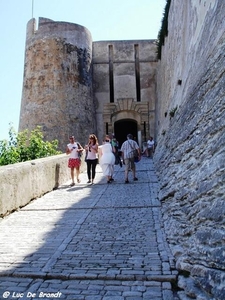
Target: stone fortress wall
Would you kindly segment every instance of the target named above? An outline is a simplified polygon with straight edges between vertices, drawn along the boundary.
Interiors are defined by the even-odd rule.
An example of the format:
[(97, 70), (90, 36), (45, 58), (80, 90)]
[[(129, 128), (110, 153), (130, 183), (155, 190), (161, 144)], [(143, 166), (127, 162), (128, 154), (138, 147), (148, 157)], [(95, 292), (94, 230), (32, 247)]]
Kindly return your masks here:
[[(97, 131), (100, 138), (106, 133), (106, 123), (108, 128), (108, 132), (114, 132), (117, 138), (119, 138), (119, 132), (115, 130), (117, 122), (130, 119), (137, 121), (137, 131), (140, 146), (149, 134), (155, 136), (155, 114), (156, 92), (156, 79), (157, 61), (155, 40), (131, 40), (127, 41), (105, 41), (93, 42), (93, 89), (96, 107)], [(126, 124), (121, 125), (118, 130), (121, 131)], [(129, 133), (128, 127), (124, 133)]]
[(185, 291), (180, 291), (181, 299), (225, 299), (225, 190), (224, 185), (225, 145), (225, 77), (224, 73), (225, 59), (225, 2), (219, 0), (197, 1), (173, 0), (170, 6), (168, 22), (168, 35), (162, 48), (162, 57), (158, 64), (157, 87), (157, 145), (154, 161), (161, 183), (160, 196), (164, 218), (164, 223), (168, 240), (176, 260), (176, 266), (180, 273), (178, 280), (178, 287)]

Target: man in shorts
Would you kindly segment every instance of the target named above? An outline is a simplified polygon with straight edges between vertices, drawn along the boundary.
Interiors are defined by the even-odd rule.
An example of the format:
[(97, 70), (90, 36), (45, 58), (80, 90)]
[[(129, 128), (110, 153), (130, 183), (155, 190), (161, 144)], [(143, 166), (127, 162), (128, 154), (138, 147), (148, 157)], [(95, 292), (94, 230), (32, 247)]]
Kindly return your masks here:
[(139, 161), (141, 158), (141, 154), (140, 149), (136, 141), (133, 140), (133, 138), (132, 134), (128, 134), (127, 137), (127, 141), (126, 141), (122, 144), (121, 149), (123, 161), (125, 165), (125, 183), (129, 183), (128, 176), (129, 170), (131, 170), (133, 174), (133, 180), (136, 181), (139, 179), (136, 176), (136, 167), (134, 161), (134, 157), (133, 153), (135, 149), (136, 150), (138, 151), (138, 157)]

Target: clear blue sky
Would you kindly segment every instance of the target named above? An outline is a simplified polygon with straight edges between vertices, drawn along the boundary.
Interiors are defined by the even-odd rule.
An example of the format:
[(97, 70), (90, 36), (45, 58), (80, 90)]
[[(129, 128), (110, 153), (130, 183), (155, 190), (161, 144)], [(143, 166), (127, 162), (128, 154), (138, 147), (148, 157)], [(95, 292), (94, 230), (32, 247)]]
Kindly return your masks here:
[(9, 122), (11, 123), (16, 131), (18, 130), (23, 78), (26, 29), (27, 22), (33, 17), (37, 19), (41, 17), (49, 18), (55, 21), (62, 21), (75, 23), (84, 26), (91, 32), (93, 41), (108, 40), (150, 39), (156, 39), (160, 28), (166, 0), (64, 0), (0, 0), (0, 39), (1, 43), (0, 50), (0, 140), (8, 139)]

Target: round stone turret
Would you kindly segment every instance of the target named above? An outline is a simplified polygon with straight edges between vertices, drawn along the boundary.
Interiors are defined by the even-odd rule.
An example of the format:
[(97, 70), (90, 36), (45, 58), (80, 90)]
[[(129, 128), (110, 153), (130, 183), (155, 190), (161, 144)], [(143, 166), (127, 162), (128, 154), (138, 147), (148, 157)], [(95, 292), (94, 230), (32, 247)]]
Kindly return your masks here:
[(31, 19), (27, 25), (27, 30), (25, 54), (25, 61), (23, 87), (20, 116), (19, 131), (23, 131), (24, 129), (33, 130), (37, 125), (41, 125), (46, 140), (59, 139), (59, 148), (64, 152), (67, 143), (69, 135), (74, 135), (81, 143), (85, 143), (90, 133), (94, 132), (96, 127), (95, 123), (92, 84), (92, 71), (91, 67), (92, 53), (92, 38), (90, 32), (84, 27), (76, 24), (64, 22), (55, 22), (49, 19), (43, 18), (39, 18), (39, 28), (35, 31), (35, 19)]

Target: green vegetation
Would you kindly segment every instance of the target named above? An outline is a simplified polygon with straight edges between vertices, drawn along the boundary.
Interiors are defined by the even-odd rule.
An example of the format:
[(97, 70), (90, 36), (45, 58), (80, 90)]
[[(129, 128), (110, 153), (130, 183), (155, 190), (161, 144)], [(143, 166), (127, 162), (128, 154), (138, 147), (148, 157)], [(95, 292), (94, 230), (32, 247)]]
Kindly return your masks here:
[(158, 59), (161, 59), (161, 54), (162, 46), (164, 45), (165, 39), (168, 35), (168, 18), (169, 12), (171, 1), (172, 0), (167, 0), (163, 16), (162, 21), (162, 23), (161, 28), (158, 34), (157, 43), (157, 55)]
[(0, 140), (0, 166), (22, 162), (39, 158), (41, 158), (53, 155), (60, 154), (61, 152), (57, 150), (58, 146), (58, 140), (53, 140), (52, 142), (44, 141), (43, 138), (43, 134), (40, 125), (30, 132), (27, 129), (17, 134), (12, 126), (10, 126), (9, 131), (9, 141), (5, 140)]

